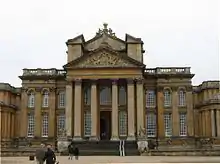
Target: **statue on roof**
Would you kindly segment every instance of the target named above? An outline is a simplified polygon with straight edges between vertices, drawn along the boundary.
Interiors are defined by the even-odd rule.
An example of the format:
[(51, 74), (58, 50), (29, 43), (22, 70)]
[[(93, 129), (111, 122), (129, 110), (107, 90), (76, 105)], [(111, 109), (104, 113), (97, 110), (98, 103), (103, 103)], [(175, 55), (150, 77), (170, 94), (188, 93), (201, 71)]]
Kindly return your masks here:
[(114, 37), (116, 37), (114, 32), (113, 32), (111, 28), (108, 28), (108, 24), (106, 23), (103, 24), (103, 29), (100, 29), (99, 27), (98, 33), (97, 31), (96, 36), (100, 36), (100, 35), (104, 34), (104, 33)]

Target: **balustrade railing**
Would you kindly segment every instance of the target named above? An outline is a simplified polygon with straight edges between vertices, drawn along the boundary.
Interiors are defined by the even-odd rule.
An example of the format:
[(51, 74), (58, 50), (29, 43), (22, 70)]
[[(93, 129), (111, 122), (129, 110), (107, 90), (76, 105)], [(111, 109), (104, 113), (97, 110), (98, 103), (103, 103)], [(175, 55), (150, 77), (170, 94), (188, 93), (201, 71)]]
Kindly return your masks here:
[(151, 74), (191, 74), (190, 69), (190, 67), (161, 67), (163, 68), (157, 67), (159, 68), (147, 68), (145, 71), (146, 73)]
[(57, 68), (45, 69), (38, 68), (36, 69), (23, 69), (23, 75), (21, 76), (34, 76), (32, 75), (37, 76), (38, 76), (47, 75), (45, 76), (49, 75), (58, 76), (63, 75), (67, 72), (65, 70), (55, 69)]

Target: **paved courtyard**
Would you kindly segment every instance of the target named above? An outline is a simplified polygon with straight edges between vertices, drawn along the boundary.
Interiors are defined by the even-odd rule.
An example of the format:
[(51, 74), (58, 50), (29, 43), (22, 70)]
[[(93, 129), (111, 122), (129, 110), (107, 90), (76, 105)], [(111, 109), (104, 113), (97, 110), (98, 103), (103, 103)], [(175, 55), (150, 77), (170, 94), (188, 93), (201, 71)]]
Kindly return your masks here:
[[(199, 162), (203, 163), (220, 162), (220, 157), (192, 157), (186, 156), (188, 157), (175, 156), (171, 157), (165, 156), (133, 156), (127, 157), (111, 156), (105, 157), (107, 156), (85, 156), (81, 157), (78, 161), (71, 161), (66, 158), (68, 157), (59, 156), (58, 159), (60, 163), (61, 164), (86, 164), (93, 164), (97, 163), (101, 164), (108, 163), (171, 163), (182, 162), (180, 163), (188, 162), (190, 163)], [(1, 157), (1, 164), (36, 164), (36, 162), (34, 161), (29, 161), (28, 157)]]

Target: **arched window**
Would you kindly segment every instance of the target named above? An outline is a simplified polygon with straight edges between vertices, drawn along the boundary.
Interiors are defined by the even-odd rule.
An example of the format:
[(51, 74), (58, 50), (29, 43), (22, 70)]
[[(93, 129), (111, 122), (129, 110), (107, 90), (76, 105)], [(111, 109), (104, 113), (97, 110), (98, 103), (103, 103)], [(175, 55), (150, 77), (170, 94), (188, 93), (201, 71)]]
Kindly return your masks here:
[(120, 86), (119, 89), (119, 105), (126, 105), (126, 103), (127, 95), (126, 90), (124, 86)]
[(101, 87), (100, 90), (100, 104), (103, 105), (111, 105), (111, 88), (107, 86), (103, 87)]
[(35, 96), (33, 91), (30, 91), (28, 95), (28, 106), (29, 108), (33, 108), (35, 105)]
[(179, 104), (177, 105), (181, 106), (185, 106), (186, 104), (186, 95), (184, 90), (183, 89), (179, 90), (178, 95), (179, 102), (178, 100)]
[(43, 94), (43, 98), (42, 107), (48, 107), (49, 105), (49, 92), (48, 91), (44, 91)]
[(171, 94), (170, 90), (166, 89), (165, 91), (164, 89), (164, 106), (166, 107), (170, 107), (171, 105), (172, 97), (171, 99)]
[(64, 91), (60, 91), (58, 97), (58, 107), (60, 108), (64, 108), (65, 106), (65, 92)]
[(84, 90), (84, 104), (87, 105), (91, 105), (91, 88), (89, 87), (85, 87)]

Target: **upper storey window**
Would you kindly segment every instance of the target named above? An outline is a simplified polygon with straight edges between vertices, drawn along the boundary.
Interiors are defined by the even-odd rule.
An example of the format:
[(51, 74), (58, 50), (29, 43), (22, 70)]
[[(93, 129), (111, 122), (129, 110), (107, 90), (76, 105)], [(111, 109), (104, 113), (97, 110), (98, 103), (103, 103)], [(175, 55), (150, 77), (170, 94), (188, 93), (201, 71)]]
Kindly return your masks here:
[(126, 96), (127, 98), (126, 90), (124, 86), (120, 86), (119, 89), (119, 105), (126, 105)]
[(180, 91), (179, 89), (178, 96), (179, 101), (178, 99), (178, 105), (181, 106), (185, 106), (186, 104), (186, 95), (184, 90), (182, 88)]
[(49, 92), (48, 91), (44, 91), (43, 94), (43, 98), (42, 107), (48, 107), (49, 105)]
[(61, 108), (65, 108), (65, 92), (64, 91), (60, 91), (58, 95), (58, 107)]
[(28, 95), (28, 106), (29, 108), (33, 108), (35, 105), (35, 96), (33, 91), (30, 91)]
[(166, 107), (170, 107), (172, 102), (171, 94), (170, 90), (166, 89), (165, 91), (164, 89), (164, 106)]
[(91, 105), (91, 88), (90, 87), (86, 87), (84, 90), (84, 104), (87, 105)]
[(106, 87), (101, 87), (100, 90), (100, 104), (103, 105), (111, 105), (111, 88), (108, 86), (104, 86)]
[(155, 107), (156, 105), (156, 100), (155, 91), (153, 90), (148, 90), (146, 93), (146, 107)]

